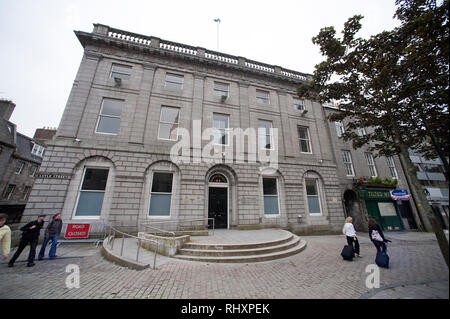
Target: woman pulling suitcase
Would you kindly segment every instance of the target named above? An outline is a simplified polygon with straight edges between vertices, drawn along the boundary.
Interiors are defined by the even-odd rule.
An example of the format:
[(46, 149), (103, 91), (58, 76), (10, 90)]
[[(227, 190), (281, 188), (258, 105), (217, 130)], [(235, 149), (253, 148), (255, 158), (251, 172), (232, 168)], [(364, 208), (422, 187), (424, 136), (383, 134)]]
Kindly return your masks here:
[(357, 257), (362, 258), (360, 254), (360, 247), (356, 234), (356, 232), (352, 223), (352, 217), (347, 217), (345, 221), (345, 226), (344, 224), (343, 232), (346, 236), (347, 242), (349, 246), (353, 247), (354, 252)]
[(369, 237), (375, 246), (377, 250), (376, 263), (378, 266), (388, 268), (389, 266), (389, 257), (387, 254), (387, 250), (386, 243), (391, 241), (385, 238), (380, 226), (376, 222), (374, 219), (369, 219), (368, 223), (369, 233)]

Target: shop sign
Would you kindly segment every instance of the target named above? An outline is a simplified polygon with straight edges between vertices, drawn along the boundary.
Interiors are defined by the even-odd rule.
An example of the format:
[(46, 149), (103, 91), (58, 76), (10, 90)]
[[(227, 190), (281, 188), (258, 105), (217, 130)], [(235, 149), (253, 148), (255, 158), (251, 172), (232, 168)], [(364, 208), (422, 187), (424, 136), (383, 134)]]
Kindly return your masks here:
[(391, 198), (394, 200), (410, 200), (411, 195), (408, 192), (408, 190), (403, 190), (398, 189), (390, 191), (391, 195)]

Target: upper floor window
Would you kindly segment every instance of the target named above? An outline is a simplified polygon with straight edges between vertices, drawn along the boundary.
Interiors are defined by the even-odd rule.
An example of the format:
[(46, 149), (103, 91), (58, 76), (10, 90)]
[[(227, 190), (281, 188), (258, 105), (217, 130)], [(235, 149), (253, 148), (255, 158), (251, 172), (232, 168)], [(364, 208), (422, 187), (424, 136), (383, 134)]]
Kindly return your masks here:
[(357, 130), (357, 134), (362, 137), (363, 136), (365, 136), (367, 134), (365, 128), (358, 128)]
[(112, 64), (110, 78), (119, 78), (123, 80), (129, 80), (131, 73), (132, 67), (124, 65), (116, 64)]
[(215, 96), (224, 97), (228, 97), (229, 93), (229, 84), (225, 83), (218, 82), (214, 81), (214, 94)]
[(369, 168), (370, 173), (372, 177), (377, 177), (377, 172), (374, 161), (373, 156), (371, 153), (365, 153), (366, 162)]
[(31, 191), (31, 187), (29, 186), (25, 186), (24, 188), (22, 200), (27, 200), (29, 196)]
[(391, 156), (387, 156), (389, 157), (386, 157), (387, 162), (392, 178), (398, 178), (398, 176), (394, 161), (393, 157)]
[(228, 115), (218, 114), (213, 114), (213, 133), (214, 135), (213, 144), (222, 145), (228, 145), (228, 137), (229, 121), (229, 117)]
[(257, 88), (256, 93), (256, 98), (257, 102), (264, 104), (270, 104), (269, 92), (268, 91), (258, 90)]
[(170, 107), (162, 106), (161, 108), (160, 123), (159, 122), (158, 137), (159, 139), (174, 140), (178, 140), (179, 113), (179, 109), (174, 107)]
[(344, 126), (344, 124), (342, 122), (335, 122), (335, 124), (338, 138), (339, 136), (340, 138), (345, 131)]
[(346, 172), (346, 176), (353, 176), (355, 175), (353, 167), (351, 154), (350, 151), (343, 150), (342, 152), (342, 156), (345, 170)]
[(304, 102), (305, 101), (297, 98), (293, 98), (293, 104), (295, 109), (301, 111), (305, 109)]
[(167, 73), (166, 74), (165, 83), (165, 87), (171, 89), (183, 90), (183, 86), (184, 76), (175, 74)]
[(271, 133), (272, 127), (272, 122), (270, 121), (260, 120), (258, 123), (258, 128), (259, 126), (258, 132), (260, 149), (273, 149), (272, 138), (272, 131)]
[(3, 197), (8, 200), (10, 199), (16, 187), (17, 186), (13, 184), (9, 184), (5, 190), (3, 194)]
[(121, 100), (112, 99), (108, 98), (103, 98), (102, 105), (97, 124), (96, 133), (117, 134), (119, 130), (120, 124), (121, 115), (123, 106), (123, 101)]
[(39, 145), (35, 143), (33, 143), (33, 148), (31, 152), (34, 155), (41, 157), (43, 157), (45, 149), (44, 147)]
[(16, 163), (15, 170), (15, 174), (16, 174), (20, 175), (22, 171), (25, 164), (23, 161), (17, 161)]
[(31, 165), (30, 170), (29, 176), (32, 177), (34, 177), (38, 167), (36, 166), (38, 165)]
[(299, 142), (300, 148), (300, 152), (305, 153), (311, 153), (311, 144), (310, 140), (309, 131), (307, 127), (298, 127)]

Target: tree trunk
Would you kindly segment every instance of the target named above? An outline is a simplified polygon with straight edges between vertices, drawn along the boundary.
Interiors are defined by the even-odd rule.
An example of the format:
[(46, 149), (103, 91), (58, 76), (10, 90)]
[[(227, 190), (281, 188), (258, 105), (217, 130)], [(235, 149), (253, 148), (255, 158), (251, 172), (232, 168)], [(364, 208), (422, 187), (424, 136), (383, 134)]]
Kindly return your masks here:
[(399, 157), (402, 163), (405, 175), (408, 180), (412, 194), (417, 204), (419, 214), (423, 222), (423, 225), (426, 231), (432, 231), (434, 232), (446, 264), (449, 266), (449, 243), (440, 224), (437, 220), (434, 212), (429, 204), (425, 194), (416, 174), (416, 170), (409, 156), (406, 146), (400, 144), (400, 152)]

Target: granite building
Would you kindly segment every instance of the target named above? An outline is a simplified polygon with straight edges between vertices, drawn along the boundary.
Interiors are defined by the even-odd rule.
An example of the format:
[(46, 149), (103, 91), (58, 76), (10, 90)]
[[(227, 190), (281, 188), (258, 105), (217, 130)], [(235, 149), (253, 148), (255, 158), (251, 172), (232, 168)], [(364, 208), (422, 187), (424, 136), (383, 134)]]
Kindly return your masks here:
[[(48, 143), (48, 149), (24, 215), (23, 222), (33, 219), (40, 212), (54, 213), (61, 212), (64, 221), (88, 222), (102, 219), (129, 231), (139, 230), (141, 221), (175, 222), (182, 228), (184, 220), (213, 218), (217, 228), (236, 228), (240, 229), (280, 227), (299, 233), (340, 232), (345, 216), (340, 162), (324, 107), (313, 101), (297, 99), (296, 90), (299, 83), (309, 80), (310, 75), (230, 55), (95, 24), (93, 33), (78, 31), (74, 32), (84, 49), (84, 54), (59, 126), (53, 141)], [(182, 140), (189, 141), (182, 161), (176, 161), (171, 153)], [(265, 162), (260, 155), (275, 152), (276, 158)], [(232, 148), (241, 142), (243, 150), (240, 155)], [(383, 173), (390, 172), (385, 162)], [(245, 132), (243, 136), (233, 134), (238, 131)], [(251, 132), (257, 132), (256, 142)]]

